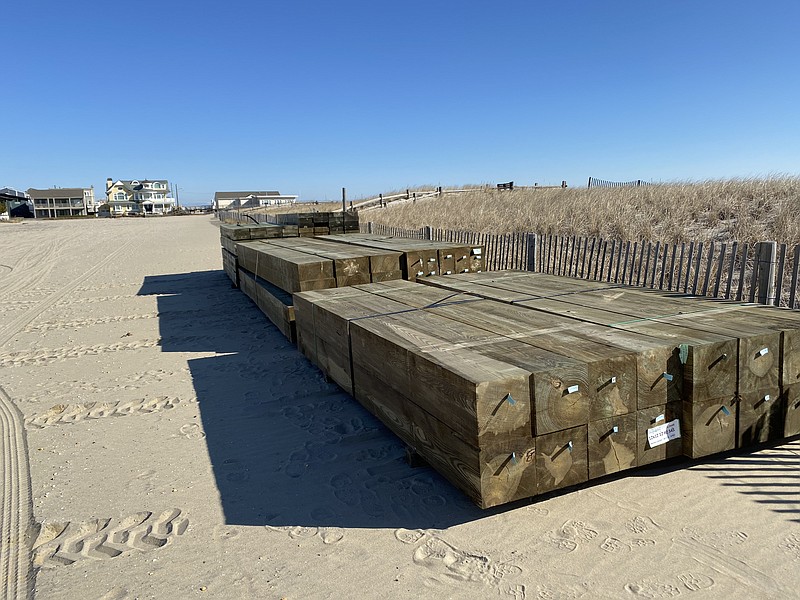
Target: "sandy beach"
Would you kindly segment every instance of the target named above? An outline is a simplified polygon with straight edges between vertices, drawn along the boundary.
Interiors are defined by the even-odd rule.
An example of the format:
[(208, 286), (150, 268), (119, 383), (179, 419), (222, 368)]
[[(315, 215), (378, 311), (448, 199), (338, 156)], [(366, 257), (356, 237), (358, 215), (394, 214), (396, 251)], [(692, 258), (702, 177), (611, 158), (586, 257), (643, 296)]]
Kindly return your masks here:
[(222, 271), (217, 222), (210, 216), (34, 222), (0, 225), (0, 426), (2, 437), (2, 597), (49, 599), (220, 598), (312, 599), (511, 598), (515, 599), (618, 598), (797, 598), (800, 585), (800, 440), (753, 452), (647, 468), (535, 501), (483, 512), (430, 468), (408, 466), (402, 443), (307, 361), (227, 278)]

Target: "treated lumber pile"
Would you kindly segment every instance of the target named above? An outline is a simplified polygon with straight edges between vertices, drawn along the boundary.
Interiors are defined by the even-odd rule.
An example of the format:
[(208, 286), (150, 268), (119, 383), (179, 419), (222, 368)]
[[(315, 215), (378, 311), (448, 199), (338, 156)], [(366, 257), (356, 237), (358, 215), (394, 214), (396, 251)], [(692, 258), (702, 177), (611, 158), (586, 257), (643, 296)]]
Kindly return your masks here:
[(237, 224), (230, 224), (220, 223), (220, 229), (221, 237), (236, 241), (241, 241), (287, 237), (297, 237), (297, 227), (267, 223)]
[(271, 245), (287, 248), (310, 254), (333, 261), (333, 271), (337, 287), (400, 279), (402, 275), (400, 268), (401, 253), (396, 251), (375, 249), (366, 247), (351, 247), (315, 238), (272, 240)]
[(288, 340), (295, 342), (297, 338), (295, 326), (294, 309), (291, 295), (263, 280), (258, 278), (251, 273), (243, 269), (239, 269), (239, 287), (259, 308), (284, 335)]
[(332, 234), (340, 234), (359, 231), (358, 212), (347, 212), (314, 212), (279, 214), (274, 216), (277, 223), (283, 225), (292, 225), (298, 228), (299, 237), (309, 237)]
[[(699, 457), (797, 433), (798, 390), (793, 387), (800, 378), (799, 355), (800, 318), (796, 311), (786, 311), (763, 306), (690, 298), (650, 291), (529, 273), (501, 272), (460, 278), (456, 284), (443, 278), (426, 282), (469, 292), (535, 310), (569, 316), (615, 329), (624, 329), (675, 341), (676, 362), (672, 382), (675, 394), (668, 401), (681, 400), (683, 435), (683, 452), (690, 457)], [(645, 379), (640, 391), (655, 383)], [(640, 397), (640, 410), (648, 403)]]
[(404, 279), (411, 281), (422, 278), (445, 274), (481, 272), (483, 267), (483, 246), (467, 246), (446, 242), (401, 238), (371, 234), (352, 233), (345, 235), (320, 236), (325, 240), (362, 247), (375, 248), (402, 252), (401, 267)]
[(266, 223), (252, 224), (238, 224), (220, 223), (220, 238), (222, 250), (223, 269), (231, 280), (234, 286), (239, 287), (238, 271), (237, 244), (244, 241), (297, 236), (297, 227), (290, 225), (278, 225)]
[(481, 507), (494, 506), (681, 455), (695, 458), (800, 432), (800, 313), (753, 305), (711, 301), (529, 273), (497, 272), (426, 278), (427, 287), (402, 280), (295, 294), (298, 342), (301, 351)]
[(245, 228), (230, 227), (223, 230), (222, 240), (223, 268), (236, 286), (248, 285), (243, 290), (290, 340), (295, 341), (295, 330), (291, 296), (293, 292), (340, 287), (401, 278), (400, 252), (349, 246), (311, 238), (267, 238), (234, 241), (228, 236), (235, 235), (244, 236), (240, 231)]

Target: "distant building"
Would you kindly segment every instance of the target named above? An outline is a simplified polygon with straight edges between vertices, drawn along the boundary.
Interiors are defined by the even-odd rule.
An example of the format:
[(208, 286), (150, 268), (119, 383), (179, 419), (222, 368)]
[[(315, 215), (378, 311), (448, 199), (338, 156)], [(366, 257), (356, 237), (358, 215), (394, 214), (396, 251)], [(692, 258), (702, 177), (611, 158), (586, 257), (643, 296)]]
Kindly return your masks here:
[(286, 204), (294, 204), (299, 196), (295, 195), (283, 195), (277, 191), (241, 191), (237, 192), (216, 192), (214, 198), (214, 210), (228, 210), (244, 208), (253, 208)]
[(166, 214), (175, 210), (177, 204), (175, 199), (171, 197), (168, 180), (119, 180), (115, 181), (108, 177), (106, 185), (106, 199), (111, 216), (153, 214)]
[(5, 209), (0, 210), (0, 218), (7, 220), (9, 217), (17, 217), (30, 218), (34, 217), (33, 203), (29, 194), (12, 188), (0, 188), (0, 201), (5, 205)]
[(86, 188), (62, 188), (40, 189), (29, 189), (28, 193), (32, 199), (36, 218), (52, 218), (96, 215), (97, 207), (95, 200), (93, 186)]

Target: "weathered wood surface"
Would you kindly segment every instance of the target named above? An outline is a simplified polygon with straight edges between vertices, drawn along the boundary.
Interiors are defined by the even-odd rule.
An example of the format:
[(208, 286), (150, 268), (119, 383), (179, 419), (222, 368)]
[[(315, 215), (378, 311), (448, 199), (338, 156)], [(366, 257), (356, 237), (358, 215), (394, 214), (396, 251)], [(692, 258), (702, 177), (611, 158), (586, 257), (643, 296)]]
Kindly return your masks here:
[(740, 393), (738, 404), (738, 440), (737, 447), (743, 448), (784, 437), (786, 414), (786, 400), (781, 396), (780, 389), (776, 387), (750, 391)]
[[(490, 285), (512, 287), (520, 294), (538, 294), (549, 299), (556, 298), (566, 302), (580, 304), (581, 308), (602, 308), (639, 319), (646, 319), (684, 328), (684, 333), (707, 339), (709, 334), (740, 341), (739, 366), (740, 390), (753, 390), (774, 384), (779, 372), (784, 373), (781, 383), (786, 386), (800, 378), (800, 313), (753, 304), (731, 303), (652, 291), (611, 286), (606, 289), (597, 289), (597, 283), (570, 279), (564, 286), (559, 286), (559, 278), (547, 275), (518, 273), (488, 274), (472, 276), (474, 281), (490, 281)], [(725, 389), (724, 382), (732, 381), (725, 364), (732, 366), (731, 353), (723, 348), (706, 347), (699, 358), (688, 357), (691, 363), (685, 373), (691, 382), (686, 391), (700, 399), (721, 396), (733, 391)], [(606, 324), (628, 328), (637, 327), (636, 321)], [(536, 302), (520, 301), (524, 304), (536, 305)], [(782, 346), (782, 351), (774, 352)]]
[[(481, 330), (469, 331), (453, 340), (437, 322), (443, 319), (424, 314), (408, 318), (407, 307), (378, 296), (351, 289), (295, 294), (299, 331), (307, 330), (309, 307), (315, 333), (316, 359), (322, 370), (354, 394), (358, 400), (447, 477), (484, 507), (535, 494), (535, 467), (523, 458), (531, 450), (533, 442), (530, 432), (530, 373), (456, 346), (471, 334), (486, 337)], [(437, 338), (426, 334), (430, 329), (443, 332)], [(346, 372), (352, 364), (352, 376)]]
[(736, 397), (723, 398), (683, 403), (683, 418), (682, 422), (683, 446), (684, 454), (691, 458), (697, 458), (730, 450), (736, 448), (736, 414), (738, 409)]
[(227, 237), (221, 236), (220, 240), (222, 248), (223, 248), (236, 257), (237, 251), (237, 242)]
[(410, 402), (410, 417), (413, 424), (413, 438), (410, 443), (415, 451), (455, 485), (461, 489), (481, 508), (488, 508), (536, 495), (538, 471), (536, 461), (536, 441), (530, 437), (522, 437), (484, 446), (477, 450), (466, 443), (435, 418)]
[(589, 478), (593, 479), (632, 468), (638, 466), (637, 427), (637, 412), (610, 417), (591, 422), (588, 426), (588, 466)]
[[(659, 298), (646, 292), (632, 293), (618, 287), (598, 287), (597, 283), (570, 279), (560, 292), (555, 277), (546, 275), (509, 272), (471, 275), (472, 284), (460, 282), (457, 289), (495, 299), (509, 298), (510, 288), (517, 290), (509, 301), (519, 306), (581, 320), (610, 328), (641, 334), (671, 344), (674, 352), (666, 361), (661, 357), (649, 361), (642, 357), (640, 363), (638, 389), (639, 407), (655, 406), (687, 397), (707, 398), (736, 393), (737, 338), (731, 334), (725, 335), (694, 328), (684, 314), (697, 308), (688, 300), (665, 299), (665, 304), (659, 304)], [(452, 277), (424, 281), (428, 284), (447, 286)], [(662, 317), (677, 314), (681, 317), (678, 321), (664, 324)], [(683, 389), (684, 377), (689, 384)]]
[(784, 436), (788, 437), (800, 434), (800, 383), (796, 383), (783, 388), (782, 401), (785, 408), (785, 415)]
[(239, 287), (238, 278), (238, 263), (235, 255), (233, 255), (224, 248), (222, 248), (222, 257), (223, 269), (235, 287)]
[(582, 426), (536, 437), (536, 467), (537, 493), (541, 494), (554, 490), (571, 486), (588, 481), (588, 442), (587, 425)]
[[(476, 326), (506, 339), (519, 341), (530, 346), (530, 357), (541, 355), (540, 349), (585, 364), (585, 370), (570, 385), (561, 378), (553, 384), (552, 373), (547, 376), (548, 386), (537, 381), (535, 389), (536, 434), (545, 433), (586, 423), (592, 420), (636, 410), (636, 353), (632, 350), (610, 345), (599, 334), (600, 330), (574, 320), (480, 299), (476, 297), (435, 288), (393, 283), (381, 286), (365, 286), (361, 288), (466, 325)], [(558, 412), (557, 406), (573, 406), (574, 421), (545, 423), (546, 416)], [(545, 376), (527, 361), (526, 367), (539, 374), (540, 379)], [(577, 386), (577, 390), (566, 393), (572, 386)]]
[(401, 265), (404, 279), (414, 281), (418, 278), (425, 278), (449, 273), (465, 273), (483, 270), (483, 246), (471, 246), (455, 243), (392, 237), (368, 234), (346, 234), (340, 235), (323, 236), (322, 239), (338, 243), (402, 252)]
[(317, 292), (312, 291), (294, 294), (295, 317), (297, 322), (298, 344), (301, 350), (322, 372), (354, 397), (350, 344), (349, 324), (352, 319), (373, 316), (383, 311), (382, 307), (366, 301), (370, 300), (353, 288), (335, 288)]
[(262, 280), (260, 281), (251, 273), (243, 269), (239, 269), (238, 273), (240, 289), (254, 302), (265, 315), (284, 335), (291, 342), (296, 342), (295, 318), (291, 295)]
[(285, 233), (283, 226), (265, 223), (253, 224), (237, 224), (239, 225), (220, 223), (220, 233), (222, 238), (237, 241), (241, 241), (283, 237)]
[(332, 260), (334, 264), (334, 276), (337, 280), (337, 287), (367, 283), (373, 281), (373, 275), (384, 281), (393, 273), (398, 280), (400, 276), (400, 261), (402, 254), (396, 251), (378, 249), (366, 247), (354, 247), (316, 238), (302, 239), (292, 239), (272, 240), (271, 244), (304, 252)]
[(335, 281), (332, 261), (291, 249), (278, 247), (259, 241), (251, 241), (238, 244), (238, 258), (240, 266), (263, 279), (290, 293), (335, 287)]
[(681, 420), (682, 434), (685, 438), (684, 423), (681, 402), (672, 402), (668, 404), (637, 410), (637, 458), (639, 467), (645, 465), (684, 455), (684, 440), (679, 438), (654, 447), (650, 445), (648, 437), (648, 430), (656, 426), (671, 422), (676, 419)]
[[(427, 279), (428, 287), (402, 280), (295, 294), (298, 342), (304, 353), (424, 458), (484, 507), (568, 486), (611, 473), (681, 455), (696, 458), (786, 435), (800, 424), (800, 399), (794, 385), (799, 317), (779, 311), (738, 304), (702, 301), (571, 280), (562, 290), (554, 278), (518, 273), (470, 273)], [(651, 448), (647, 440), (647, 429), (679, 418), (683, 437)], [(292, 243), (279, 242), (280, 250), (296, 251)]]

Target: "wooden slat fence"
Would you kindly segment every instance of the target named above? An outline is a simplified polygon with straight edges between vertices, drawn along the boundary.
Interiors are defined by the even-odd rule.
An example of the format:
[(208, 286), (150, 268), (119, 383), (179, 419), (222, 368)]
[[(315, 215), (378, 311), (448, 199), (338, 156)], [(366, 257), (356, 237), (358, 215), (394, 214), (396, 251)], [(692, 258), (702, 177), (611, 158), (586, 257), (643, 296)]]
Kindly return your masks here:
[(589, 176), (587, 188), (589, 189), (597, 187), (607, 188), (628, 187), (638, 187), (646, 185), (653, 185), (643, 180), (637, 180), (625, 182), (616, 182), (590, 177)]
[(411, 230), (371, 223), (362, 223), (361, 232), (420, 239), (428, 239), (485, 246), (485, 261), (487, 270), (519, 269), (699, 296), (772, 305), (800, 309), (800, 245), (770, 242), (750, 243), (728, 242), (697, 242), (625, 241), (590, 237), (527, 233), (493, 234), (425, 228)]

